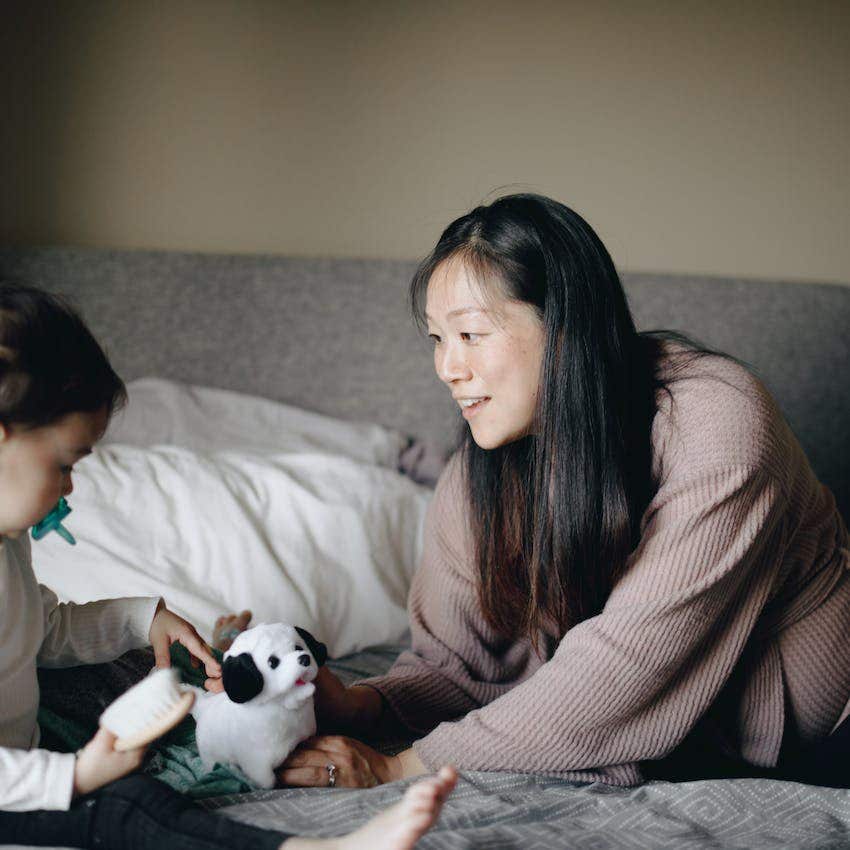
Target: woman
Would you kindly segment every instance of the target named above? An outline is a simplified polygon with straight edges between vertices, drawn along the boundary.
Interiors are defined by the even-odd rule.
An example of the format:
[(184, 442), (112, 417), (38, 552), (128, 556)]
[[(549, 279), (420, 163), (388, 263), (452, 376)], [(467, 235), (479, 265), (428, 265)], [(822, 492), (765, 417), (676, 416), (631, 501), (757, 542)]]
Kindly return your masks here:
[[(278, 775), (288, 785), (324, 785), (332, 763), (337, 785), (367, 785), (417, 775), (450, 761), (461, 769), (542, 772), (572, 780), (631, 785), (649, 776), (776, 775), (827, 782), (841, 764), (824, 765), (818, 745), (845, 717), (850, 689), (850, 542), (831, 493), (817, 481), (797, 441), (762, 384), (735, 360), (691, 345), (673, 334), (637, 334), (612, 260), (591, 227), (573, 211), (545, 197), (515, 194), (474, 210), (451, 224), (413, 278), (412, 302), (433, 340), (436, 372), (458, 402), (469, 429), (438, 485), (427, 521), (424, 555), (408, 600), (413, 643), (385, 676), (347, 688), (325, 671), (317, 698), (321, 729), (362, 737), (393, 721), (422, 737), (396, 757), (384, 757), (355, 739), (331, 736), (314, 738), (289, 758)], [(829, 742), (847, 737), (844, 727)]]

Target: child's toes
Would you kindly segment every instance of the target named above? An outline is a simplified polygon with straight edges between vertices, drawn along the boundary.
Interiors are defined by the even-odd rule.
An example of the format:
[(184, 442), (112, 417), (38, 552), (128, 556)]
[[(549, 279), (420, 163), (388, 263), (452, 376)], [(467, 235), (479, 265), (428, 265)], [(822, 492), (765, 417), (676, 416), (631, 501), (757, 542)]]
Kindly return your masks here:
[(411, 809), (420, 809), (433, 807), (438, 797), (438, 790), (433, 784), (424, 782), (411, 787), (406, 794), (406, 801)]

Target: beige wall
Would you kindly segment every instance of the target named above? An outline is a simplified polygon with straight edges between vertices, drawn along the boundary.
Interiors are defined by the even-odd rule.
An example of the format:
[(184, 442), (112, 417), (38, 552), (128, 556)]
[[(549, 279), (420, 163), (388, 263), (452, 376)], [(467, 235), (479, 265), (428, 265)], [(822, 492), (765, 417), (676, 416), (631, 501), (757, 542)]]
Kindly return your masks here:
[(596, 227), (621, 269), (699, 272), (850, 282), (850, 4), (789, 2), (337, 2), (184, 1), (28, 2), (5, 2), (1, 94), (5, 101), (2, 134), (0, 237), (3, 242), (336, 255), (412, 257), (424, 254), (449, 220), (498, 190), (534, 190), (554, 196), (578, 210)]

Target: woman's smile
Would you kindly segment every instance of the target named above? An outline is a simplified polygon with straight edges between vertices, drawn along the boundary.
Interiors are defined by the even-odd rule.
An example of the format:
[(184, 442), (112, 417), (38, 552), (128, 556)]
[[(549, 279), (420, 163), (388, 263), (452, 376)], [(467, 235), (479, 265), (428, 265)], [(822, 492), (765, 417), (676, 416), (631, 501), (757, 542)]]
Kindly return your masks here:
[(474, 416), (489, 402), (490, 398), (486, 397), (468, 398), (461, 398), (457, 399), (462, 410), (463, 417), (468, 420)]

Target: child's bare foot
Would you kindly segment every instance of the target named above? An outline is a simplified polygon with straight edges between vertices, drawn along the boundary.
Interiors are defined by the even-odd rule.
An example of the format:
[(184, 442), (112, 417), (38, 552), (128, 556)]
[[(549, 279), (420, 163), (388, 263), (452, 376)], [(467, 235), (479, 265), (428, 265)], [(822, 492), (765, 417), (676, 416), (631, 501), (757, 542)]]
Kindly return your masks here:
[(252, 617), (252, 611), (244, 610), (239, 614), (230, 614), (218, 618), (215, 623), (212, 638), (212, 647), (223, 652), (227, 651), (239, 633), (246, 630)]
[(418, 840), (437, 820), (445, 800), (454, 788), (458, 777), (453, 767), (443, 767), (436, 776), (423, 779), (408, 788), (401, 801), (375, 817), (353, 833), (335, 839), (313, 839), (295, 838), (287, 839), (280, 850), (410, 850)]

